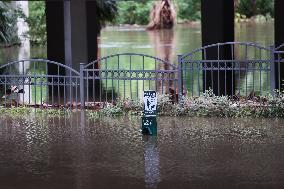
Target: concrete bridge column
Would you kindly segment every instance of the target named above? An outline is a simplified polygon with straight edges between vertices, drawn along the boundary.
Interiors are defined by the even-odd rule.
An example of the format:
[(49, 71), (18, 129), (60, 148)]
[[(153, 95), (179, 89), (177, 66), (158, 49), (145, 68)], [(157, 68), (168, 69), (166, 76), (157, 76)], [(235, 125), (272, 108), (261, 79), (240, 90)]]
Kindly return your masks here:
[(80, 62), (86, 63), (97, 58), (97, 37), (99, 33), (99, 27), (96, 15), (96, 6), (95, 2), (89, 2), (81, 0), (74, 0), (70, 1), (46, 1), (46, 13), (47, 35), (47, 55), (48, 59), (60, 62), (72, 67), (78, 70)]
[[(100, 31), (99, 22), (97, 18), (96, 3), (95, 1), (76, 0), (70, 1), (46, 1), (46, 14), (47, 36), (47, 59), (55, 61), (67, 65), (79, 71), (80, 63), (87, 63), (97, 59), (97, 37)], [(52, 88), (50, 85), (49, 90), (49, 96), (60, 94), (63, 94), (64, 88), (61, 86)], [(48, 65), (48, 75), (58, 75), (58, 67), (55, 65)], [(65, 73), (64, 69), (59, 71), (61, 75), (68, 75), (70, 72)], [(92, 83), (89, 81), (89, 91), (92, 91)], [(71, 92), (67, 87), (67, 95)], [(61, 96), (57, 98), (63, 97)]]
[[(230, 42), (234, 41), (234, 0), (201, 0), (201, 4), (202, 38), (202, 46), (210, 45), (210, 44), (226, 42)], [(213, 71), (213, 75), (210, 71), (204, 71), (202, 75), (206, 74), (206, 82), (204, 76), (203, 79), (203, 89), (206, 90), (210, 88), (213, 89), (214, 93), (218, 95), (222, 95), (226, 94), (229, 95), (234, 94), (235, 89), (234, 84), (232, 87), (232, 76), (233, 72), (228, 70), (225, 74), (225, 71), (219, 71), (219, 77), (218, 75), (218, 71)], [(219, 60), (229, 60), (233, 59), (230, 46), (225, 46), (220, 48)], [(217, 46), (216, 48), (211, 48), (206, 51), (206, 60), (218, 60)], [(225, 80), (225, 76), (226, 74), (226, 83)], [(205, 88), (205, 83), (207, 84)], [(219, 82), (219, 87), (217, 86)], [(210, 67), (210, 64), (207, 65)], [(214, 66), (218, 66), (217, 64)]]
[[(47, 41), (47, 59), (55, 61), (62, 63), (65, 63), (65, 57), (64, 28), (64, 15), (63, 11), (64, 3), (63, 1), (46, 1), (46, 19)], [(49, 74), (55, 73), (55, 75), (57, 71), (57, 67), (53, 66), (48, 68)]]

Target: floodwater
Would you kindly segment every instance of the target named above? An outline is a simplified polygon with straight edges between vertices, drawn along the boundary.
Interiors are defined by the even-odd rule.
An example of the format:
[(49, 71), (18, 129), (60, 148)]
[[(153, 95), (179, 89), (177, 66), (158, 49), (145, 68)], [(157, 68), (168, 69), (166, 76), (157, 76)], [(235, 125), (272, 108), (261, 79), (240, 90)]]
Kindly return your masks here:
[[(112, 54), (118, 53), (129, 52), (146, 54), (155, 56), (173, 63), (177, 64), (177, 55), (185, 54), (201, 47), (201, 27), (200, 23), (194, 23), (192, 24), (184, 24), (178, 25), (172, 30), (167, 30), (149, 31), (145, 32), (145, 28), (141, 27), (134, 28), (132, 27), (108, 27), (103, 29), (101, 33), (100, 44), (99, 46), (101, 51), (100, 53), (102, 57)], [(274, 22), (269, 21), (260, 23), (252, 22), (235, 23), (235, 41), (246, 42), (252, 42), (257, 43), (265, 47), (268, 47), (274, 43)]]
[[(196, 49), (201, 47), (201, 27), (200, 23), (193, 23), (191, 24), (184, 24), (178, 25), (172, 30), (145, 31), (145, 27), (107, 27), (102, 30), (99, 40), (99, 56), (102, 57), (118, 53), (138, 53), (155, 56), (177, 65), (177, 55), (188, 53)], [(274, 31), (273, 33), (274, 23), (271, 21), (260, 23), (251, 22), (235, 23), (235, 41), (240, 41), (255, 42), (265, 47), (269, 47), (274, 41)], [(270, 91), (270, 75), (267, 71), (257, 72), (236, 72), (235, 74), (237, 89), (241, 95), (247, 96), (251, 91), (255, 91), (258, 96), (261, 90), (264, 94)], [(164, 88), (156, 85), (155, 80), (145, 84), (143, 80), (132, 80), (125, 83), (115, 81), (113, 85), (109, 85), (114, 81), (110, 79), (101, 81), (105, 91), (113, 91), (117, 96), (124, 97), (139, 96), (143, 91), (143, 87), (155, 90)], [(40, 47), (24, 45), (22, 47), (0, 48), (0, 65), (20, 59), (39, 58), (46, 58), (46, 47)], [(129, 62), (130, 58), (127, 56), (120, 56), (120, 63), (117, 63), (117, 58), (109, 59), (107, 64), (109, 68), (118, 69), (129, 70), (129, 64), (130, 64), (132, 69), (141, 70), (142, 64), (142, 57), (132, 57), (132, 63)], [(193, 73), (192, 79), (186, 78), (186, 90), (194, 94), (193, 89), (196, 95), (203, 87), (198, 83), (202, 83), (202, 78), (197, 73)], [(173, 69), (172, 67), (159, 64), (157, 68), (154, 60), (150, 59), (143, 59), (143, 68), (152, 70), (154, 69)], [(240, 49), (236, 49), (236, 55), (241, 57), (247, 54)], [(27, 62), (24, 69), (26, 73), (31, 72), (32, 67)], [(262, 59), (269, 59), (270, 53), (262, 53)], [(257, 50), (251, 49), (253, 52), (247, 52), (251, 56), (256, 56)], [(37, 71), (43, 73), (47, 72), (43, 67), (39, 67)], [(21, 73), (22, 68), (15, 68)], [(268, 66), (267, 64), (263, 64), (262, 67)], [(172, 84), (171, 88), (177, 88)], [(101, 66), (107, 66), (105, 64)]]
[[(102, 29), (99, 43), (100, 55), (101, 57), (117, 53), (131, 52), (151, 55), (176, 63), (177, 61), (177, 55), (191, 52), (195, 49), (201, 47), (201, 26), (200, 23), (177, 25), (173, 30), (145, 31), (145, 27), (107, 27)], [(263, 46), (268, 47), (274, 43), (274, 24), (271, 20), (267, 22), (259, 23), (251, 22), (235, 23), (235, 41), (250, 42), (256, 42)], [(8, 62), (18, 60), (21, 52), (20, 47), (13, 47), (9, 48), (0, 48), (0, 66)], [(25, 56), (30, 56), (24, 58), (46, 58), (46, 47), (42, 46), (32, 46), (29, 51)]]
[(74, 189), (113, 188), (118, 189), (133, 188), (137, 189), (144, 188), (160, 188), (164, 189), (173, 188), (228, 188), (232, 189), (261, 188), (284, 188), (284, 119), (238, 119), (218, 118), (158, 117), (158, 137), (142, 136), (139, 131), (141, 119), (137, 117), (102, 118), (95, 120), (86, 119), (84, 112), (78, 112), (66, 117), (48, 117), (44, 116), (36, 118), (32, 115), (21, 118), (0, 117), (0, 189)]

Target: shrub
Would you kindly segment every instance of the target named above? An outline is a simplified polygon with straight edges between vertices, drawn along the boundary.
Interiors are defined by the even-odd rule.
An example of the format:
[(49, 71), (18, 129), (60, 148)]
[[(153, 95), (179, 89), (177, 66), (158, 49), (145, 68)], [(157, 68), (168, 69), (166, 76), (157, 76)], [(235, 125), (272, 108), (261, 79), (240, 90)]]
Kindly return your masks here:
[(119, 24), (133, 24), (146, 25), (149, 23), (149, 19), (150, 11), (152, 7), (152, 2), (147, 0), (143, 1), (137, 1), (139, 2), (131, 1), (122, 1), (117, 3), (118, 9), (118, 15), (114, 23)]
[(178, 8), (178, 18), (182, 20), (189, 20), (193, 21), (200, 20), (201, 18), (201, 0), (180, 0), (177, 2)]
[(13, 43), (17, 43), (19, 40), (17, 36), (16, 23), (17, 25), (17, 16), (14, 10), (11, 6), (9, 2), (1, 1), (0, 2), (0, 44), (9, 45)]
[[(158, 94), (157, 104), (158, 103), (157, 111), (158, 115), (169, 116), (195, 116), (218, 117), (252, 117), (259, 118), (257, 117), (268, 118), (278, 117), (280, 118), (284, 117), (284, 94), (280, 92), (276, 91), (274, 96), (270, 95), (264, 96), (255, 101), (245, 100), (235, 101), (226, 96), (218, 96), (214, 95), (212, 90), (207, 90), (199, 97), (191, 97), (183, 96), (179, 104), (171, 102), (171, 96), (166, 94), (162, 95)], [(96, 118), (102, 116), (107, 116), (136, 115), (143, 116), (143, 100), (119, 99), (115, 104), (107, 103), (101, 103), (99, 110), (87, 110), (87, 114), (89, 118)], [(39, 109), (24, 107), (18, 107), (6, 108), (0, 106), (0, 115), (19, 116), (25, 116), (35, 112), (41, 115), (57, 116), (64, 115), (70, 115), (71, 110), (51, 109)]]
[[(261, 98), (260, 97), (261, 101), (256, 102), (243, 100), (241, 101), (235, 101), (231, 100), (228, 96), (218, 96), (214, 95), (212, 90), (208, 90), (203, 93), (200, 97), (189, 97), (183, 96), (181, 102), (178, 104), (174, 104), (171, 100), (170, 95), (162, 95), (158, 94), (158, 107), (157, 111), (158, 115), (169, 116), (195, 116), (218, 117), (261, 117), (265, 118), (278, 117), (284, 117), (284, 94), (279, 92), (274, 96), (269, 95)], [(109, 116), (124, 115), (142, 115), (143, 107), (143, 101), (135, 101), (128, 99), (124, 100), (120, 100), (114, 105), (109, 104), (102, 106), (100, 110), (95, 112), (91, 111), (89, 112), (90, 117), (95, 117), (103, 115)]]

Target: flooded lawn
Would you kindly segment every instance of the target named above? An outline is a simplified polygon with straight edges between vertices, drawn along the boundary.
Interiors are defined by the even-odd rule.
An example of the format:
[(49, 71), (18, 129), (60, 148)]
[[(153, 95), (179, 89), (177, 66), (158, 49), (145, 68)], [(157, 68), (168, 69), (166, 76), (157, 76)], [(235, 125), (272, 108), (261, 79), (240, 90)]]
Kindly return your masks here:
[(244, 119), (212, 118), (186, 118), (158, 117), (158, 137), (142, 137), (139, 131), (141, 121), (139, 117), (104, 118), (95, 120), (88, 120), (83, 113), (79, 112), (67, 117), (36, 117), (32, 116), (14, 119), (6, 117), (0, 118), (0, 189), (84, 189), (113, 188), (118, 189), (133, 188), (137, 189), (142, 188), (219, 188), (231, 189), (240, 188), (284, 188), (284, 119)]

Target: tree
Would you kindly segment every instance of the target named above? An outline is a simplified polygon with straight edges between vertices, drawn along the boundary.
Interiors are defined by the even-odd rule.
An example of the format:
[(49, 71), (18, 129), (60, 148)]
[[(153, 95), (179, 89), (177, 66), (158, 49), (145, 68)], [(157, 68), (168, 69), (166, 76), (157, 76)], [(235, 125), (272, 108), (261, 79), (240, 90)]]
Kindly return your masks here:
[(269, 14), (270, 16), (274, 17), (274, 1), (272, 0), (258, 0), (257, 3), (258, 14), (265, 15)]
[(201, 16), (201, 1), (199, 0), (180, 0), (176, 3), (178, 3), (178, 17), (183, 20), (189, 20), (193, 21), (200, 20)]
[(273, 16), (274, 14), (274, 1), (272, 0), (238, 0), (236, 3), (236, 11), (242, 15), (244, 15), (249, 18), (256, 15), (260, 14), (261, 15), (265, 15), (270, 14), (268, 15)]
[(4, 44), (6, 45), (11, 43), (17, 41), (16, 29), (15, 27), (17, 18), (16, 17), (13, 10), (9, 7), (9, 3), (1, 1), (0, 2), (0, 43)]
[(142, 1), (121, 1), (117, 2), (118, 15), (114, 21), (114, 24), (134, 24), (145, 25), (149, 23), (149, 16), (150, 12), (153, 2), (148, 0), (144, 0)]
[(46, 43), (46, 23), (45, 6), (45, 2), (43, 1), (30, 1), (29, 4), (29, 15), (28, 17), (24, 14), (22, 10), (20, 9), (17, 10), (18, 14), (19, 17), (23, 18), (26, 23), (27, 23), (29, 27), (29, 31), (26, 33), (26, 37), (28, 37), (29, 38), (31, 43), (33, 44), (40, 45), (45, 45)]
[(114, 20), (118, 12), (117, 5), (115, 0), (96, 0), (96, 6), (97, 14), (100, 26), (100, 27), (104, 26), (106, 22), (110, 22)]
[(147, 29), (151, 30), (154, 29), (162, 29), (166, 28), (168, 29), (173, 28), (175, 22), (176, 16), (176, 12), (174, 6), (170, 0), (161, 0), (161, 1), (154, 4), (150, 14), (150, 22), (147, 27)]

